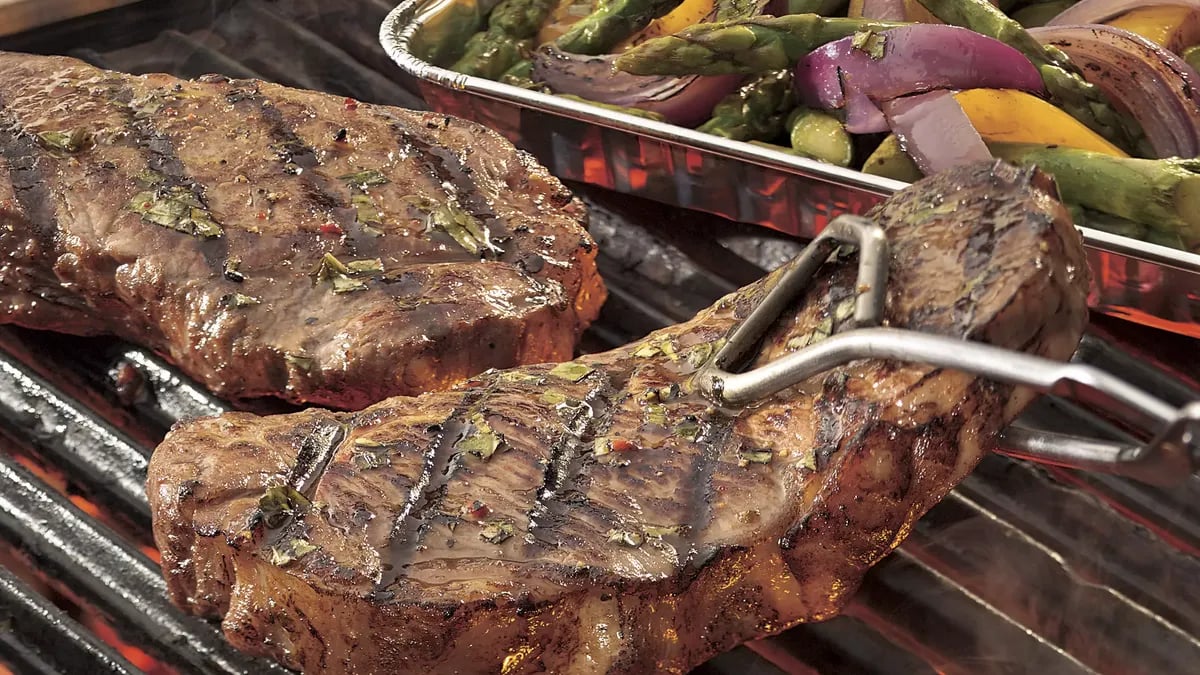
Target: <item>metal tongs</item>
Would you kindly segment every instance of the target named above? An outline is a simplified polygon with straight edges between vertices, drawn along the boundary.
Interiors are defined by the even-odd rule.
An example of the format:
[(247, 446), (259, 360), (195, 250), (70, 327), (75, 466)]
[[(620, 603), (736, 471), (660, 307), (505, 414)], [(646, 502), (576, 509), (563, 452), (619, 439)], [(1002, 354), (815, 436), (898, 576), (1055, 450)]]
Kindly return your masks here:
[[(1167, 485), (1181, 482), (1200, 469), (1200, 445), (1196, 434), (1200, 426), (1200, 399), (1178, 409), (1104, 371), (1088, 365), (1058, 362), (981, 343), (901, 329), (879, 327), (882, 318), (888, 273), (889, 248), (882, 228), (863, 217), (844, 215), (833, 220), (791, 263), (789, 268), (748, 317), (731, 332), (725, 345), (697, 372), (695, 383), (702, 394), (720, 406), (740, 407), (772, 395), (823, 372), (859, 359), (887, 359), (953, 369), (1071, 399), (1093, 408), (1151, 439), (1145, 445), (1047, 432), (1014, 425), (1004, 431), (998, 445), (1005, 454), (1049, 464), (1126, 476), (1148, 483)], [(731, 372), (756, 349), (763, 336), (840, 244), (856, 245), (859, 258), (854, 327), (746, 372)]]

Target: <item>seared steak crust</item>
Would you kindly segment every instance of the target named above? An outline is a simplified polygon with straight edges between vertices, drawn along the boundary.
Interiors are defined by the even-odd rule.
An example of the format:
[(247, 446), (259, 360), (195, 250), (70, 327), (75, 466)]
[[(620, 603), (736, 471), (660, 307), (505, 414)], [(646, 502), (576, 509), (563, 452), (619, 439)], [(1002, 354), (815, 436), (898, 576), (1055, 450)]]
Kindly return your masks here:
[[(778, 272), (716, 303), (693, 319), (620, 349), (566, 363), (484, 373), (446, 392), (389, 400), (352, 415), (317, 410), (266, 418), (239, 413), (185, 423), (173, 430), (152, 459), (148, 489), (172, 600), (196, 614), (219, 616), (231, 642), (307, 672), (572, 673), (682, 672), (741, 641), (834, 614), (856, 588), (865, 571), (901, 541), (913, 523), (973, 468), (999, 431), (1031, 398), (1023, 391), (927, 366), (864, 361), (831, 371), (744, 410), (717, 410), (691, 392), (688, 377), (777, 277)], [(886, 312), (887, 324), (996, 344), (1062, 360), (1072, 354), (1085, 324), (1087, 277), (1081, 242), (1045, 175), (997, 164), (967, 167), (929, 179), (893, 197), (874, 216), (886, 229), (893, 255)], [(768, 336), (760, 362), (845, 329), (855, 295), (855, 261), (836, 257)]]
[(0, 271), (0, 321), (78, 334), (110, 333), (158, 350), (216, 393), (232, 398), (270, 395), (354, 409), (393, 395), (435, 390), (488, 368), (570, 358), (579, 333), (595, 316), (604, 296), (581, 203), (528, 156), (488, 129), (456, 118), (390, 108), (254, 81), (209, 77), (187, 82), (163, 75), (136, 77), (103, 71), (71, 59), (0, 53), (0, 247), (9, 257)]

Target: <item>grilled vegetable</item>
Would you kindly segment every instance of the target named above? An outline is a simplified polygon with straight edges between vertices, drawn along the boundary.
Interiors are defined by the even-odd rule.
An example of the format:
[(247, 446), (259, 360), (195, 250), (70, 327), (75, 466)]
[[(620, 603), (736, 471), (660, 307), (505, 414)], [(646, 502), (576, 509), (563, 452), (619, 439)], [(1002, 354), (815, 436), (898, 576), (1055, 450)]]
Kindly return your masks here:
[(464, 55), (449, 68), (461, 73), (493, 79), (497, 79), (516, 64), (525, 59), (533, 45), (531, 40), (547, 17), (553, 7), (553, 0), (504, 0), (489, 14), (487, 31), (474, 34), (468, 42)]
[(680, 4), (680, 0), (603, 0), (593, 13), (573, 25), (555, 41), (555, 45), (565, 52), (587, 55), (604, 54), (621, 41), (645, 27), (652, 20), (666, 14)]
[(787, 68), (808, 52), (826, 43), (853, 35), (861, 31), (883, 31), (903, 24), (844, 18), (828, 18), (813, 13), (775, 17), (766, 16), (692, 26), (674, 35), (650, 40), (629, 50), (616, 59), (616, 67), (623, 71), (639, 75), (687, 75), (754, 74)]
[(1127, 151), (1137, 147), (1141, 134), (1135, 123), (1119, 115), (1097, 86), (1087, 82), (1060, 50), (1044, 47), (1020, 25), (986, 0), (920, 0), (922, 5), (941, 20), (952, 25), (962, 26), (1010, 45), (1023, 53), (1038, 69), (1054, 103), (1117, 146)]
[(797, 154), (844, 167), (849, 167), (853, 158), (853, 143), (850, 135), (841, 121), (832, 115), (822, 112), (801, 107), (792, 112), (786, 122), (786, 126), (791, 147)]
[(715, 105), (712, 119), (697, 128), (700, 131), (737, 140), (769, 140), (783, 133), (787, 113), (795, 106), (791, 70), (784, 69), (763, 75), (750, 81)]
[(988, 145), (995, 156), (1023, 165), (1035, 166), (1053, 175), (1064, 200), (1097, 211), (1145, 224), (1165, 239), (1177, 236), (1188, 250), (1200, 246), (1200, 160), (1175, 158), (1155, 160), (1123, 158), (1078, 149), (1043, 145), (998, 143)]

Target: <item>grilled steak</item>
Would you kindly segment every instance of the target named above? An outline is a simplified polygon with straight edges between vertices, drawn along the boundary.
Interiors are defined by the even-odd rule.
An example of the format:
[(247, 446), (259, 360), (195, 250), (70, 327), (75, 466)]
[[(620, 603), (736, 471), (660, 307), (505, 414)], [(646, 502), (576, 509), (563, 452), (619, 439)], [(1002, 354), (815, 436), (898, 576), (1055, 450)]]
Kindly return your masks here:
[(604, 297), (582, 204), (530, 157), (488, 129), (456, 118), (378, 106), (256, 81), (208, 77), (188, 82), (161, 75), (137, 77), (103, 71), (71, 59), (0, 53), (0, 206), (0, 247), (8, 256), (0, 271), (1, 321), (76, 334), (110, 333), (159, 351), (216, 393), (231, 398), (271, 395), (354, 409), (393, 395), (433, 390), (488, 368), (570, 358), (579, 333), (595, 316)]
[[(743, 410), (715, 409), (693, 392), (688, 378), (775, 280), (778, 272), (725, 298), (691, 320), (623, 348), (561, 364), (484, 373), (445, 392), (391, 399), (352, 415), (318, 410), (264, 418), (239, 412), (185, 423), (173, 430), (152, 458), (148, 490), (172, 600), (195, 614), (223, 617), (224, 631), (237, 646), (307, 672), (360, 673), (621, 673), (680, 672), (741, 641), (837, 613), (867, 569), (901, 541), (913, 523), (972, 469), (1000, 430), (1030, 400), (1029, 392), (921, 365), (863, 361), (834, 370)], [(890, 199), (874, 214), (893, 246), (886, 316), (890, 325), (986, 342), (1060, 359), (1072, 354), (1086, 321), (1087, 274), (1081, 242), (1046, 175), (998, 164), (966, 167), (926, 180)], [(855, 260), (836, 257), (768, 334), (759, 362), (845, 329), (855, 295)]]

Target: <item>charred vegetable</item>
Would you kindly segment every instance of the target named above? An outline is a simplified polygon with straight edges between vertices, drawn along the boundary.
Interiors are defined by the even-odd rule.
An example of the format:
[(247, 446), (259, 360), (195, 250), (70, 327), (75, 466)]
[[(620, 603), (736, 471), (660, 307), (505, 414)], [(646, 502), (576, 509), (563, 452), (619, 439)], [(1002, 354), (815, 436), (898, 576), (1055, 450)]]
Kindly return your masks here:
[(695, 25), (675, 35), (650, 40), (629, 50), (616, 59), (616, 68), (626, 72), (639, 75), (690, 75), (753, 74), (788, 68), (801, 57), (821, 45), (865, 31), (884, 31), (904, 24), (857, 19), (824, 17), (816, 14), (778, 16), (763, 16), (731, 21)]
[(664, 15), (680, 4), (680, 0), (604, 0), (592, 14), (573, 25), (554, 42), (560, 50), (575, 54), (594, 55), (607, 52), (618, 43), (649, 24), (654, 19)]
[(766, 74), (752, 80), (725, 98), (714, 107), (712, 119), (699, 127), (700, 131), (737, 140), (769, 140), (781, 134), (789, 111), (795, 105), (791, 71), (785, 69)]

